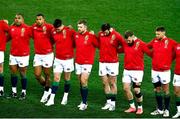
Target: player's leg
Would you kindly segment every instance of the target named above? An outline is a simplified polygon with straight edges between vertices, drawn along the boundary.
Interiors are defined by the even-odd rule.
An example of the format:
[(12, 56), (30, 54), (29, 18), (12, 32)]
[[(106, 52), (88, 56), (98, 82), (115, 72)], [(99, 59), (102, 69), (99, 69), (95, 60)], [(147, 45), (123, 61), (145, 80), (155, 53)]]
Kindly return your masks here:
[(133, 88), (136, 100), (137, 104), (138, 105), (136, 114), (142, 114), (143, 112), (142, 101), (143, 103), (143, 96), (140, 89), (141, 83), (135, 83), (135, 81), (133, 84)]
[(43, 67), (43, 69), (45, 77), (45, 83), (44, 92), (42, 97), (40, 101), (40, 102), (45, 103), (48, 99), (48, 98), (51, 93), (51, 89), (50, 86), (51, 88), (51, 83), (50, 76), (51, 68), (47, 68)]
[(87, 109), (87, 103), (88, 89), (88, 83), (89, 73), (83, 72), (82, 71), (80, 82), (82, 89), (82, 103), (84, 103), (80, 106), (79, 110), (83, 110)]
[(170, 98), (169, 85), (171, 77), (170, 74), (171, 74), (170, 70), (162, 72), (161, 72), (160, 76), (162, 85), (162, 87), (164, 94), (164, 105), (165, 107), (163, 117), (169, 117), (169, 112)]
[(49, 106), (54, 105), (54, 99), (59, 86), (59, 85), (61, 74), (60, 72), (54, 72), (54, 80), (52, 84), (50, 97), (46, 104), (44, 105)]
[(65, 60), (61, 63), (64, 63), (62, 64), (64, 69), (64, 82), (65, 80), (64, 87), (64, 93), (61, 103), (62, 105), (66, 105), (68, 100), (68, 96), (70, 89), (71, 85), (70, 81), (71, 77), (71, 72), (74, 71), (74, 60), (72, 59), (67, 59), (69, 60)]
[(45, 86), (45, 79), (42, 75), (42, 66), (43, 62), (42, 64), (43, 57), (42, 59), (43, 56), (41, 55), (35, 54), (33, 63), (34, 69), (34, 74), (37, 81), (43, 86)]
[(131, 91), (131, 83), (127, 82), (129, 81), (125, 82), (125, 80), (123, 77), (123, 89), (126, 97), (129, 103), (129, 107), (130, 106), (126, 111), (125, 109), (125, 112), (130, 113), (137, 111), (136, 110), (135, 104), (134, 101), (133, 95)]
[[(76, 63), (75, 64), (75, 71), (77, 72), (75, 72), (77, 76), (78, 82), (79, 80), (80, 87), (80, 94), (82, 98), (82, 87), (81, 83), (80, 79), (81, 80), (82, 66), (80, 64)], [(80, 108), (83, 103), (82, 104), (82, 100), (79, 105), (76, 107)]]
[(177, 112), (172, 118), (176, 118), (180, 117), (180, 75), (178, 75), (174, 74), (173, 82), (174, 90), (175, 100), (176, 104)]
[(59, 83), (61, 78), (61, 75), (63, 71), (63, 68), (60, 60), (56, 58), (55, 58), (53, 66), (54, 78), (51, 89), (51, 92), (50, 97), (48, 101), (45, 105), (47, 106), (54, 105), (54, 99), (57, 91), (59, 87)]
[(42, 66), (35, 66), (34, 69), (34, 74), (37, 81), (43, 86), (45, 86), (45, 78), (41, 75), (42, 73)]
[(65, 80), (64, 87), (64, 93), (61, 103), (62, 105), (66, 105), (68, 100), (68, 96), (70, 89), (70, 84), (71, 72), (64, 72), (64, 82)]
[(152, 70), (151, 73), (152, 78), (152, 82), (154, 86), (154, 91), (157, 104), (157, 109), (150, 113), (152, 115), (156, 115), (163, 114), (163, 99), (161, 87), (162, 84), (160, 80), (161, 80), (159, 74), (159, 72)]
[(109, 82), (107, 75), (103, 76), (101, 76), (101, 78), (103, 85), (104, 91), (106, 98), (106, 103), (101, 109), (105, 110), (110, 108), (111, 104), (111, 94)]
[(135, 112), (136, 110), (136, 109), (134, 101), (133, 95), (131, 91), (131, 84), (132, 78), (129, 76), (131, 76), (131, 72), (128, 70), (124, 69), (123, 74), (122, 83), (123, 81), (123, 89), (127, 100), (128, 100), (130, 107), (126, 110), (124, 111), (128, 113)]
[(51, 85), (50, 75), (51, 73), (51, 68), (53, 64), (54, 55), (55, 54), (51, 53), (49, 54), (48, 54), (41, 56), (42, 62), (43, 71), (45, 80), (44, 94), (43, 95), (40, 102), (41, 102), (45, 103), (48, 99), (48, 98), (51, 93), (51, 87), (50, 89)]
[(27, 76), (26, 75), (27, 69), (26, 65), (25, 67), (19, 67), (20, 74), (21, 78), (21, 82), (22, 88), (21, 94), (19, 100), (24, 100), (26, 96), (27, 82)]
[(27, 71), (27, 67), (29, 64), (29, 56), (24, 56), (22, 57), (17, 57), (18, 65), (21, 78), (21, 82), (22, 88), (21, 94), (19, 100), (24, 100), (26, 96), (27, 81), (27, 74), (26, 76)]
[(141, 90), (140, 86), (141, 88), (141, 83), (143, 79), (143, 76), (144, 72), (143, 71), (135, 70), (131, 70), (131, 73), (133, 85), (133, 89), (137, 104), (138, 105), (137, 108), (136, 114), (142, 114), (143, 112), (143, 105), (142, 107), (143, 100), (143, 96)]
[(0, 63), (0, 97), (3, 96), (4, 96), (4, 80), (3, 67), (3, 63)]
[(18, 77), (17, 72), (18, 74), (18, 66), (16, 65), (10, 65), (11, 77), (12, 93), (11, 91), (11, 94), (6, 98), (12, 98), (10, 97), (16, 98), (17, 96), (17, 87)]
[(170, 100), (169, 87), (169, 83), (165, 84), (162, 84), (162, 88), (164, 93), (164, 105), (165, 107), (163, 117), (169, 117), (169, 110)]
[(107, 64), (109, 63), (103, 63), (99, 62), (99, 75), (102, 81), (104, 92), (104, 93), (106, 97), (106, 103), (105, 104), (101, 109), (105, 110), (110, 108), (111, 104), (111, 94), (109, 82), (107, 74)]
[(115, 102), (116, 104), (117, 89), (117, 77), (115, 76), (109, 76), (108, 78), (110, 87), (111, 95), (110, 99), (111, 97), (111, 105), (109, 109), (109, 111), (114, 111), (115, 109), (115, 104), (116, 106)]
[(16, 98), (17, 96), (17, 87), (18, 77), (17, 72), (18, 74), (18, 68), (17, 63), (18, 65), (17, 61), (17, 57), (10, 55), (9, 60), (9, 64), (11, 75), (11, 80), (12, 90), (11, 94), (6, 98), (12, 98), (10, 97)]
[(4, 79), (3, 68), (4, 56), (4, 52), (0, 51), (0, 97), (3, 96), (4, 96)]

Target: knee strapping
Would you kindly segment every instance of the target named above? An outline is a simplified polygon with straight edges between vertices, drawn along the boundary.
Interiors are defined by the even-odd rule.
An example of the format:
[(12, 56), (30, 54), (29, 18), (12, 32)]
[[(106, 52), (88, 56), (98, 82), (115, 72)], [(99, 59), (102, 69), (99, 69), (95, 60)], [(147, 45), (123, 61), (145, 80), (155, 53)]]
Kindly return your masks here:
[(140, 93), (134, 95), (138, 98), (140, 98), (142, 95), (141, 91)]

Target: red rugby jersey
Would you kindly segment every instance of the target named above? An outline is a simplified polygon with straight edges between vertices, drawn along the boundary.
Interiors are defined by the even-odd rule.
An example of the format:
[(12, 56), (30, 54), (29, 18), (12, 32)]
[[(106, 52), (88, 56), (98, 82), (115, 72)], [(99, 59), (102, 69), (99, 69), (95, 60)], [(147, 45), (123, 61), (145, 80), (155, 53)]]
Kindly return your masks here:
[(92, 34), (87, 31), (88, 32), (83, 33), (85, 34), (75, 33), (74, 36), (76, 51), (75, 56), (76, 54), (75, 61), (76, 63), (81, 64), (92, 64), (94, 63), (95, 51), (97, 49), (95, 49), (98, 45), (98, 43), (95, 35)]
[(165, 37), (164, 38), (160, 40), (156, 38), (154, 38), (149, 44), (148, 42), (148, 47), (151, 48), (152, 48), (152, 69), (156, 71), (162, 71), (169, 70), (171, 66), (173, 58), (173, 52), (175, 45), (176, 47), (177, 42), (169, 38)]
[(6, 36), (6, 32), (8, 32), (9, 27), (7, 23), (3, 20), (0, 20), (0, 51), (5, 51), (6, 45), (6, 41), (7, 37)]
[(180, 44), (178, 44), (175, 48), (175, 53), (176, 57), (175, 62), (175, 68), (174, 73), (180, 75)]
[(11, 45), (10, 54), (16, 56), (25, 56), (29, 55), (30, 51), (30, 39), (32, 35), (31, 27), (25, 24), (22, 24), (19, 26), (14, 25), (10, 26), (9, 33), (9, 37), (11, 40)]
[(74, 51), (73, 51), (74, 49), (73, 36), (75, 32), (75, 31), (71, 29), (68, 27), (64, 26), (64, 27), (61, 32), (56, 32), (56, 31), (54, 28), (52, 32), (53, 41), (54, 39), (56, 50), (55, 48), (56, 54), (56, 58), (64, 60), (69, 59), (74, 57)]
[(99, 61), (101, 62), (114, 63), (118, 62), (118, 54), (117, 50), (120, 44), (122, 44), (123, 40), (124, 40), (122, 36), (117, 32), (114, 30), (107, 36), (106, 37), (102, 31), (100, 31), (98, 35), (99, 47)]
[(130, 46), (125, 42), (123, 42), (124, 59), (124, 69), (131, 70), (144, 70), (144, 53), (145, 53), (149, 56), (153, 55), (152, 54), (151, 51), (143, 41), (137, 38), (136, 40), (135, 38), (134, 44), (131, 46)]
[(32, 27), (33, 35), (34, 42), (35, 52), (37, 54), (47, 54), (53, 52), (53, 45), (51, 41), (51, 32), (53, 28), (53, 25), (46, 23), (45, 22), (42, 26), (38, 26), (35, 22), (35, 25), (34, 23)]

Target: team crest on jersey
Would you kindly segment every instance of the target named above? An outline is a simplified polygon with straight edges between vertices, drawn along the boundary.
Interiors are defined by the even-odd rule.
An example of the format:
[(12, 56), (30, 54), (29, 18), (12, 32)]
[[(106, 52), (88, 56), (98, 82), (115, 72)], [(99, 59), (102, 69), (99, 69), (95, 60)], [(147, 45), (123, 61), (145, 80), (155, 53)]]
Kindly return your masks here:
[(103, 32), (102, 34), (101, 32), (100, 36), (104, 36)]
[(139, 40), (138, 42), (136, 42), (135, 50), (137, 50), (140, 44)]
[(56, 31), (54, 31), (53, 34), (56, 34)]
[(84, 44), (87, 44), (87, 42), (89, 38), (89, 36), (87, 34), (84, 39)]
[(164, 49), (165, 47), (166, 49), (169, 43), (168, 39), (167, 41), (166, 39), (164, 43), (165, 43)]
[(21, 31), (21, 36), (24, 36), (25, 30), (25, 28), (22, 28)]
[(79, 36), (77, 35), (74, 37), (79, 38)]
[(180, 50), (180, 46), (179, 47), (178, 45), (177, 50)]
[(62, 31), (63, 35), (63, 38), (66, 39), (66, 30), (64, 30)]
[(47, 29), (46, 26), (45, 27), (44, 25), (42, 29), (44, 34), (46, 34)]
[(116, 38), (115, 34), (114, 33), (111, 37), (110, 43), (114, 43), (113, 42)]

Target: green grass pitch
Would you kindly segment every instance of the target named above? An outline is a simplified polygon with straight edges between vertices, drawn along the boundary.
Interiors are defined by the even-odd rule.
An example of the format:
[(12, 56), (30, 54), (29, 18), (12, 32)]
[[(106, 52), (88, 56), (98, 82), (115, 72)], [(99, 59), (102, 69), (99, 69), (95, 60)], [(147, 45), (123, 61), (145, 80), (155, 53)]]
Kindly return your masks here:
[[(167, 36), (172, 38), (179, 42), (180, 42), (180, 0), (0, 0), (0, 19), (8, 19), (10, 24), (11, 24), (16, 13), (23, 13), (25, 18), (25, 22), (30, 25), (34, 23), (37, 13), (41, 13), (45, 14), (47, 22), (52, 23), (55, 18), (61, 18), (66, 26), (70, 24), (77, 30), (76, 24), (79, 19), (84, 18), (88, 20), (89, 28), (93, 30), (97, 33), (100, 29), (102, 23), (108, 22), (118, 31), (123, 34), (125, 30), (129, 29), (134, 31), (137, 37), (143, 39), (143, 41), (148, 42), (155, 36), (154, 31), (155, 27), (161, 25), (165, 26), (167, 32)], [(101, 80), (99, 79), (98, 72), (98, 50), (97, 50), (95, 62), (90, 76), (89, 83), (88, 109), (85, 111), (79, 111), (77, 106), (80, 102), (79, 84), (74, 72), (73, 71), (71, 82), (71, 92), (69, 96), (69, 101), (67, 106), (59, 105), (63, 94), (63, 77), (61, 80), (60, 86), (55, 99), (55, 106), (47, 107), (40, 103), (40, 99), (42, 95), (43, 89), (34, 78), (33, 71), (32, 62), (34, 54), (33, 41), (31, 41), (31, 51), (30, 64), (28, 70), (28, 79), (27, 100), (21, 101), (14, 99), (0, 99), (0, 118), (7, 117), (13, 117), (20, 118), (24, 117), (55, 118), (63, 118), (67, 117), (80, 118), (80, 117), (87, 118), (151, 118), (159, 118), (162, 116), (151, 116), (150, 112), (154, 110), (156, 104), (151, 81), (151, 59), (146, 56), (145, 59), (145, 70), (144, 79), (142, 85), (142, 91), (144, 95), (144, 112), (142, 116), (137, 116), (134, 114), (127, 114), (123, 112), (129, 106), (124, 96), (121, 79), (122, 78), (123, 64), (123, 55), (120, 55), (120, 72), (118, 78), (118, 91), (116, 111), (112, 112), (100, 110), (105, 102), (105, 97), (103, 92)], [(10, 78), (10, 73), (8, 63), (10, 44), (8, 42), (5, 54), (4, 72), (5, 78), (5, 93), (9, 93), (11, 91)], [(171, 116), (176, 112), (172, 84), (170, 86), (171, 99), (170, 112)], [(18, 85), (18, 90), (20, 93), (21, 86), (19, 80)], [(174, 64), (173, 62), (172, 69), (172, 73), (173, 75)]]

